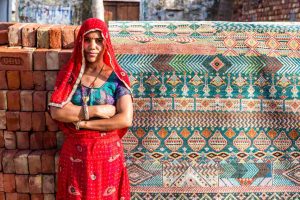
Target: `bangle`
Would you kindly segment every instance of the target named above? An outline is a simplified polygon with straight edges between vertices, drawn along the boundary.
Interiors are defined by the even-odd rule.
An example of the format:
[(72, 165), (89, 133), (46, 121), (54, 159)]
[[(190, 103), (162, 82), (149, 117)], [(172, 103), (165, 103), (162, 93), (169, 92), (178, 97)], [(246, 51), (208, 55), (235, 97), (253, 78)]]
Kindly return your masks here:
[(76, 130), (80, 130), (80, 124), (81, 120), (78, 120), (80, 121), (76, 122), (75, 126)]
[(88, 107), (85, 103), (83, 106), (84, 118), (85, 120), (89, 120), (89, 114)]

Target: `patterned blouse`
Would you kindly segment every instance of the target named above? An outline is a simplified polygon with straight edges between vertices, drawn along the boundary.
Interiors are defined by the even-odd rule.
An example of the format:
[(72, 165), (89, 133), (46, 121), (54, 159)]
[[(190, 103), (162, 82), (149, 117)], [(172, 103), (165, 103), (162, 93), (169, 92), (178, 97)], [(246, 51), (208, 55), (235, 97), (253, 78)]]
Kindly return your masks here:
[(126, 88), (126, 87), (122, 81), (118, 78), (114, 72), (113, 71), (107, 80), (102, 86), (94, 88), (90, 88), (81, 84), (79, 84), (73, 96), (72, 97), (71, 102), (76, 105), (83, 105), (82, 98), (82, 92), (85, 96), (89, 93), (89, 89), (90, 91), (89, 100), (87, 104), (90, 105), (100, 105), (105, 104), (116, 105), (116, 101), (122, 96), (127, 94), (131, 94), (130, 90)]

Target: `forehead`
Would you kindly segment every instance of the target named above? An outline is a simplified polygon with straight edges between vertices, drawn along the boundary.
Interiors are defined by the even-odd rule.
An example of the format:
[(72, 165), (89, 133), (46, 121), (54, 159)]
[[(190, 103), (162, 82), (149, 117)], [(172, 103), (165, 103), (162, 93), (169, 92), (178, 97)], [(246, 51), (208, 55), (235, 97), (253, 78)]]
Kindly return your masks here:
[(88, 32), (87, 35), (86, 33), (84, 37), (89, 38), (102, 38), (101, 33), (100, 31), (90, 31), (92, 32)]

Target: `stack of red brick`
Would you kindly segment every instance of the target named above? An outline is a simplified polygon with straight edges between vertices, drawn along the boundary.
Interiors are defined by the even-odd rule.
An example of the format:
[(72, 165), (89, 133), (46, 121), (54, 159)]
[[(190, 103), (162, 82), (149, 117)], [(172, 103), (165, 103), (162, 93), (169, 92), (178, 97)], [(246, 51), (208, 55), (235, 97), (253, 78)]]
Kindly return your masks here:
[(253, 1), (245, 0), (235, 0), (235, 6), (233, 15), (232, 20), (237, 21), (299, 21), (300, 17), (300, 5), (299, 0), (257, 0)]
[(51, 118), (47, 110), (47, 104), (55, 83), (57, 73), (60, 67), (64, 65), (70, 57), (74, 43), (74, 39), (80, 27), (71, 26), (9, 23), (0, 23), (0, 162), (0, 199), (13, 200), (55, 200), (55, 182), (56, 178), (55, 175), (60, 147), (63, 141), (63, 135), (58, 129), (57, 125)]

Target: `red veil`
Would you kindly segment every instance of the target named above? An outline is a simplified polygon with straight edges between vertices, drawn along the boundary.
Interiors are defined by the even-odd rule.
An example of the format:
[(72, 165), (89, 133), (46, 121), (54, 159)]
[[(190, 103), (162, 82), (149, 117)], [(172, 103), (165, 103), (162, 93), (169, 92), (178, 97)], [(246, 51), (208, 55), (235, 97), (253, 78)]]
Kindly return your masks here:
[[(116, 59), (112, 46), (108, 29), (105, 23), (99, 19), (95, 18), (90, 18), (82, 24), (75, 42), (75, 47), (73, 50), (71, 58), (67, 64), (59, 71), (56, 81), (55, 88), (50, 100), (49, 106), (62, 107), (70, 101), (81, 79), (85, 69), (85, 60), (83, 50), (83, 45), (84, 35), (92, 31), (100, 31), (103, 38), (106, 42), (106, 49), (103, 55), (103, 60), (105, 64), (111, 67), (116, 74), (118, 78), (122, 81), (127, 88), (130, 89), (130, 82), (127, 74), (119, 65)], [(71, 123), (66, 123), (58, 122), (59, 126), (65, 134), (71, 131), (74, 132), (74, 125)], [(122, 136), (126, 133), (127, 129), (119, 130), (119, 135)], [(80, 133), (84, 133), (84, 129), (78, 132)]]

